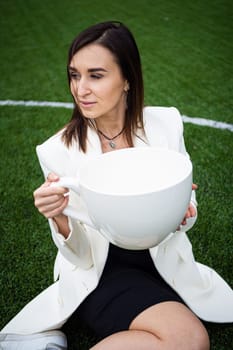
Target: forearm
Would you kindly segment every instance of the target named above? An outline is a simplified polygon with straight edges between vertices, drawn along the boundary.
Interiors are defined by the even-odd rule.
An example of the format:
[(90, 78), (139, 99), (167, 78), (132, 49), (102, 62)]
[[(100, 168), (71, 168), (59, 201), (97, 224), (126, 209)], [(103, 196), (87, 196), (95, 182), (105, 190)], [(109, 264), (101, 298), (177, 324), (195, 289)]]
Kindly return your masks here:
[(59, 232), (58, 227), (54, 219), (49, 219), (49, 223), (51, 230), (53, 240), (62, 255), (70, 262), (75, 266), (79, 266), (85, 269), (89, 268), (93, 264), (90, 245), (87, 232), (83, 225), (75, 220), (72, 219), (67, 217), (69, 230), (69, 234), (66, 239), (63, 234)]
[(59, 215), (53, 218), (53, 221), (56, 223), (59, 233), (63, 235), (65, 239), (68, 238), (69, 234), (70, 234), (70, 230), (68, 222), (68, 217), (66, 215), (62, 214)]

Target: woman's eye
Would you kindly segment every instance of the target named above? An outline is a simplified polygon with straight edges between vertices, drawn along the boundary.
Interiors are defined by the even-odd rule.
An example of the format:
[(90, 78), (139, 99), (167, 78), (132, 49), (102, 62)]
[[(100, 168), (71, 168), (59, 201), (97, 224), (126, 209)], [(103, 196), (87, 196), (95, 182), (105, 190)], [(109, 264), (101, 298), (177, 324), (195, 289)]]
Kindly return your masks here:
[(70, 78), (75, 80), (79, 80), (80, 78), (80, 74), (74, 73), (71, 72), (70, 74)]
[(99, 74), (93, 74), (92, 73), (91, 78), (96, 79), (100, 79), (104, 76), (103, 75)]

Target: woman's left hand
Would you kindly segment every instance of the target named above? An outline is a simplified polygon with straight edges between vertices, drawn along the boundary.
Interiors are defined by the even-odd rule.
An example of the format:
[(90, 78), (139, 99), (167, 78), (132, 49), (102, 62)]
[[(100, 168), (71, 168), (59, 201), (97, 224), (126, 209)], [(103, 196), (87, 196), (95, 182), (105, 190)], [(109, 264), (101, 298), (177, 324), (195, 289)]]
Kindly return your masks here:
[(186, 225), (187, 223), (187, 221), (186, 220), (192, 217), (196, 216), (196, 208), (191, 204), (193, 203), (190, 203), (187, 210), (183, 220), (181, 223), (181, 225)]
[[(192, 217), (195, 217), (197, 213), (196, 209), (192, 203), (190, 203), (184, 217), (182, 223), (181, 221), (181, 225), (186, 225), (187, 223), (187, 221), (186, 220)], [(192, 190), (196, 190), (198, 187), (196, 184), (192, 184)]]

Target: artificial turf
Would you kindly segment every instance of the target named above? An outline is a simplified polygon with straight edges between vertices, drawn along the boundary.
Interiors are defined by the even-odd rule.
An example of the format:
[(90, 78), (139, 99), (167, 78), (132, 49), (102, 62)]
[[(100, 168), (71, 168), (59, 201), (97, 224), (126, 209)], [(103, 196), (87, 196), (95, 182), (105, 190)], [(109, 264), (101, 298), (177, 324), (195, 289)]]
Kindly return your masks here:
[[(66, 58), (69, 44), (79, 31), (96, 22), (112, 19), (122, 21), (130, 27), (136, 38), (142, 57), (145, 85), (145, 103), (151, 105), (176, 106), (182, 114), (233, 123), (232, 109), (233, 70), (232, 66), (233, 44), (232, 40), (233, 24), (232, 20), (233, 6), (231, 1), (183, 1), (121, 0), (116, 2), (108, 1), (71, 1), (51, 0), (44, 2), (36, 0), (11, 0), (0, 2), (0, 18), (1, 48), (0, 63), (1, 76), (0, 83), (0, 100), (71, 101), (66, 80)], [(63, 126), (70, 119), (71, 111), (66, 109), (30, 107), (0, 107), (0, 192), (1, 196), (0, 207), (0, 328), (8, 321), (29, 301), (52, 282), (52, 272), (56, 249), (51, 239), (47, 222), (34, 208), (32, 192), (44, 181), (35, 154), (35, 147)], [(187, 148), (194, 164), (194, 181), (200, 186), (197, 192), (199, 214), (198, 221), (189, 234), (197, 260), (214, 268), (233, 286), (232, 260), (233, 191), (233, 167), (232, 163), (233, 135), (230, 131), (185, 124), (184, 134)], [(70, 350), (85, 350), (96, 341), (94, 335), (76, 319), (71, 319), (64, 329), (68, 336)], [(206, 325), (211, 336), (211, 350), (230, 350), (232, 346), (232, 328), (218, 325)]]

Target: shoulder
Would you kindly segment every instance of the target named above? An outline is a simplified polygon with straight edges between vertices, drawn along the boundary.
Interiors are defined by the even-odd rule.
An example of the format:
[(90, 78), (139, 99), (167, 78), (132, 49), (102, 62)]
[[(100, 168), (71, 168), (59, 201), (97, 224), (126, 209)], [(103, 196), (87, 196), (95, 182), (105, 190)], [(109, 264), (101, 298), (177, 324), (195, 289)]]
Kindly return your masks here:
[(63, 129), (36, 147), (36, 152), (41, 166), (45, 174), (48, 170), (50, 172), (54, 172), (61, 176), (65, 174), (67, 168), (69, 168), (70, 149), (66, 147), (62, 139)]
[(57, 152), (58, 148), (59, 150), (64, 149), (65, 151), (65, 146), (62, 140), (62, 136), (63, 130), (59, 131), (59, 132), (52, 136), (41, 144), (36, 146), (36, 151), (38, 156), (40, 157), (46, 156), (46, 155), (48, 152), (51, 157), (51, 153), (55, 153), (55, 154), (59, 153)]
[(146, 136), (150, 144), (156, 146), (164, 146), (175, 150), (179, 150), (180, 141), (183, 136), (183, 124), (181, 116), (179, 112), (176, 108), (172, 107), (159, 107), (149, 106), (144, 108), (143, 116), (144, 124), (144, 128)]
[(170, 127), (177, 128), (183, 130), (183, 124), (181, 116), (178, 110), (174, 107), (164, 107), (150, 106), (146, 106), (143, 111), (144, 125), (145, 127), (150, 126), (162, 126), (172, 128)]

